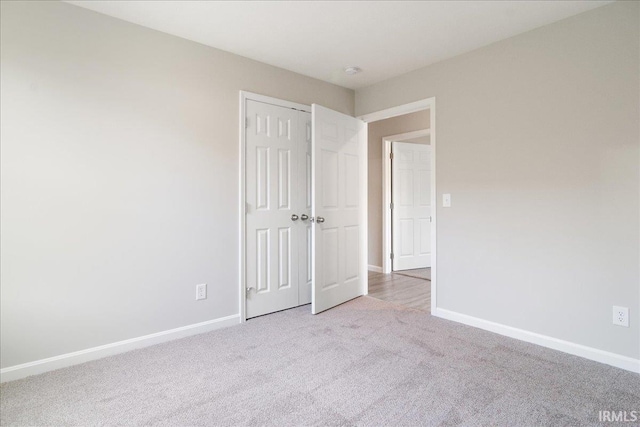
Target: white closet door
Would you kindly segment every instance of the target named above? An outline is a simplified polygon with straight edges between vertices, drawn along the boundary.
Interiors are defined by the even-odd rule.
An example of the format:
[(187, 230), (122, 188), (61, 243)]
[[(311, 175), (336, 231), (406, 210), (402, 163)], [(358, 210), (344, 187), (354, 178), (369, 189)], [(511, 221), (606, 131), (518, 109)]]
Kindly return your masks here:
[(367, 199), (366, 170), (367, 166), (366, 125), (359, 120), (314, 104), (312, 108), (313, 148), (313, 177), (314, 253), (312, 257), (314, 275), (312, 301), (312, 313), (316, 314), (366, 293), (367, 287), (367, 211)]
[(247, 318), (293, 307), (298, 305), (298, 256), (300, 240), (298, 236), (301, 220), (291, 216), (301, 214), (298, 193), (299, 130), (298, 111), (250, 100), (246, 104), (248, 121), (246, 131), (246, 195), (247, 205), (246, 226), (247, 244), (246, 248)]
[(392, 227), (393, 255), (392, 266), (393, 271), (431, 267), (431, 197), (430, 193), (431, 183), (431, 146), (427, 145), (397, 142), (392, 142), (393, 157), (392, 162)]

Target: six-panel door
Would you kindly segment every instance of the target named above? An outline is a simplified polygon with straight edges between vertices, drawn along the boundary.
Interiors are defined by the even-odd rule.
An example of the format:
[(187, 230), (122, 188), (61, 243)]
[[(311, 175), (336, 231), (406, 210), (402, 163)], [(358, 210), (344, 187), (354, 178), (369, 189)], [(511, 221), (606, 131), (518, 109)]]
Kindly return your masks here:
[(398, 142), (392, 142), (393, 157), (392, 164), (392, 225), (393, 259), (392, 263), (393, 271), (430, 267), (431, 263), (431, 205), (431, 146), (427, 145)]
[(282, 310), (311, 302), (311, 285), (312, 279), (310, 258), (312, 238), (311, 220), (305, 218), (311, 216), (311, 117), (310, 113), (256, 101), (248, 100), (246, 106), (246, 275), (247, 296), (246, 301), (247, 318)]
[(312, 312), (315, 314), (361, 295), (365, 294), (367, 277), (366, 262), (366, 244), (367, 238), (366, 207), (366, 125), (359, 120), (314, 104), (312, 108), (313, 135), (314, 189), (315, 244), (313, 262), (315, 262), (313, 289)]

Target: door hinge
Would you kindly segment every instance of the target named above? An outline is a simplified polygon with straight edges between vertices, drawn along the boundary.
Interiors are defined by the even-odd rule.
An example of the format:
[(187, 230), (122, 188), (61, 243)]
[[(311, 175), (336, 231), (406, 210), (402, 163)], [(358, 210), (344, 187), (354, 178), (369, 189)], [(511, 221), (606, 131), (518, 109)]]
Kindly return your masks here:
[(391, 152), (390, 155), (390, 159), (393, 159), (393, 152)]
[(393, 261), (394, 257), (394, 253), (392, 252), (390, 255), (390, 259), (392, 259)]
[(394, 204), (392, 203), (390, 203), (390, 209), (393, 209), (394, 208)]
[(430, 223), (432, 222), (432, 218), (430, 215), (429, 219)]
[(249, 117), (245, 117), (245, 128), (248, 129), (249, 127)]

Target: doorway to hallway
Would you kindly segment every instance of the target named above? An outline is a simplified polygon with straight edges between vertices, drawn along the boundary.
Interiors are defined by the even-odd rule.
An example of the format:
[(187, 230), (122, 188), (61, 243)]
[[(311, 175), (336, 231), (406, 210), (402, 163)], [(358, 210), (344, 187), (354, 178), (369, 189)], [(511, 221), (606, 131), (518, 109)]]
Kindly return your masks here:
[[(432, 312), (437, 305), (436, 292), (436, 215), (435, 202), (436, 198), (435, 159), (436, 150), (435, 123), (435, 97), (364, 115), (359, 117), (369, 124), (369, 243), (369, 296), (421, 310)], [(404, 218), (404, 231), (406, 239), (399, 239), (400, 243), (404, 241), (407, 250), (401, 252), (412, 252), (415, 256), (414, 244), (418, 243), (418, 256), (422, 252), (429, 253), (429, 263), (400, 266), (404, 271), (394, 271), (391, 255), (396, 242), (392, 240), (392, 147), (393, 141), (413, 143), (407, 146), (428, 145), (428, 154), (421, 152), (422, 161), (427, 160), (428, 166), (414, 164), (403, 173), (406, 182), (410, 178), (414, 187), (420, 187), (423, 202), (418, 208), (427, 206), (429, 211), (425, 215), (413, 204), (413, 213)], [(415, 199), (415, 193), (402, 186), (399, 190)]]

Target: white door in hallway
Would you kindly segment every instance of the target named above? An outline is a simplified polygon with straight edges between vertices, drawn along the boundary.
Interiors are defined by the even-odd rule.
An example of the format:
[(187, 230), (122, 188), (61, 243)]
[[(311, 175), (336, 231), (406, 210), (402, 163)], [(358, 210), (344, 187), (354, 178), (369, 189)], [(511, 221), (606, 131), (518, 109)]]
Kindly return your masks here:
[(309, 303), (311, 299), (311, 267), (309, 263), (309, 251), (311, 243), (311, 226), (309, 220), (302, 219), (311, 215), (310, 149), (311, 139), (310, 113), (260, 102), (248, 100), (246, 106), (246, 278), (247, 287), (246, 313), (249, 318)]
[(392, 271), (431, 267), (431, 146), (427, 145), (398, 142), (392, 142), (392, 239)]
[(312, 312), (316, 314), (366, 293), (367, 287), (367, 211), (367, 148), (366, 144), (367, 132), (366, 124), (360, 120), (314, 104), (312, 108), (313, 146), (313, 190), (314, 242), (312, 260), (314, 264), (314, 274), (312, 304)]

